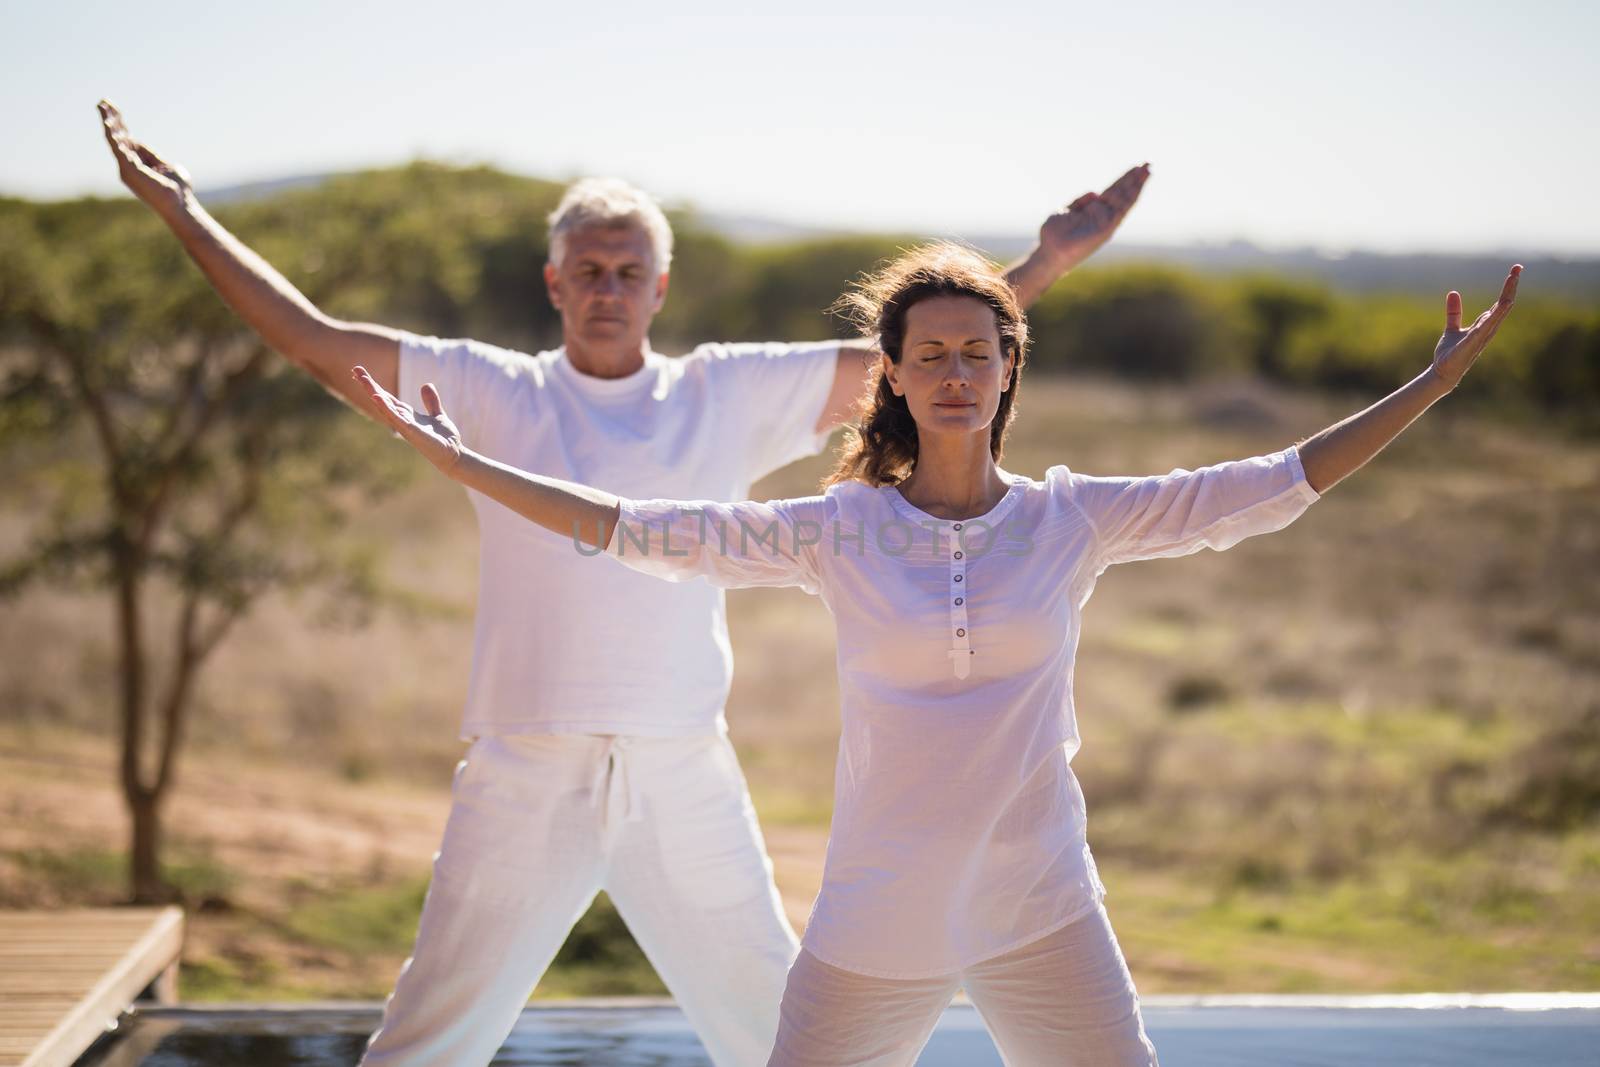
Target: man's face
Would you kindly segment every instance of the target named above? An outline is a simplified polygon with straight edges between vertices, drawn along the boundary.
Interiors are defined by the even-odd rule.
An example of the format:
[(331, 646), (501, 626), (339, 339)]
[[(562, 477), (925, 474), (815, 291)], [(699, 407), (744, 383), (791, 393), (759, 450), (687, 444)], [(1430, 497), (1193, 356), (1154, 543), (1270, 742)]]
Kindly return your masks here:
[(592, 349), (633, 349), (642, 345), (654, 314), (661, 308), (667, 289), (667, 274), (656, 269), (652, 244), (641, 226), (626, 223), (618, 225), (589, 225), (569, 233), (561, 266), (546, 264), (545, 275), (550, 299), (562, 316), (564, 340)]

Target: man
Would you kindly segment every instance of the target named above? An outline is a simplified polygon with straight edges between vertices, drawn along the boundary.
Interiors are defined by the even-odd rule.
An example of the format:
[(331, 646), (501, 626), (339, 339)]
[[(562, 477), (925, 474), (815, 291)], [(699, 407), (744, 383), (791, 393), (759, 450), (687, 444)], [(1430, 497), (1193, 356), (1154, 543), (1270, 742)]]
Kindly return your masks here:
[[(532, 527), (474, 493), (481, 534), (480, 588), (472, 674), (462, 736), (474, 742), (456, 774), (452, 807), (413, 949), (364, 1060), (369, 1066), (488, 1063), (569, 931), (600, 889), (605, 889), (719, 1067), (766, 1062), (787, 970), (797, 950), (722, 713), (732, 671), (722, 592), (704, 583), (664, 584), (622, 568), (574, 559), (569, 541)], [(350, 368), (363, 364), (380, 386), (416, 404), (424, 382), (439, 383), (466, 442), (518, 467), (620, 492), (715, 500), (743, 499), (753, 480), (822, 446), (862, 393), (866, 349), (852, 343), (704, 345), (679, 360), (652, 351), (647, 331), (667, 292), (673, 235), (656, 202), (620, 181), (582, 181), (570, 188), (552, 216), (546, 289), (562, 320), (563, 347), (531, 356), (470, 341), (448, 341), (329, 318), (201, 208), (185, 174), (130, 138), (115, 107), (100, 103), (104, 129), (125, 185), (162, 217), (223, 298), (266, 342), (360, 410), (368, 410)], [(1149, 172), (1142, 166), (1045, 221), (1039, 245), (1008, 274), (1026, 304), (1106, 241), (1132, 205)]]

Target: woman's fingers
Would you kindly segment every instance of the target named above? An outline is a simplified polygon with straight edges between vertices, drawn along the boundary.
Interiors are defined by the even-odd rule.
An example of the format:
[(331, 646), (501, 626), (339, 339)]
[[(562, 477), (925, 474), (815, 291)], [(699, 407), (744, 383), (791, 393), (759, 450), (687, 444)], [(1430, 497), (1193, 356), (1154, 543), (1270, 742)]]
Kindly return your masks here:
[(420, 394), (427, 414), (434, 417), (439, 417), (444, 414), (441, 399), (435, 386), (431, 383), (426, 383), (421, 387)]
[(1453, 388), (1491, 342), (1513, 305), (1522, 269), (1521, 264), (1513, 264), (1496, 303), (1476, 317), (1467, 330), (1461, 330), (1462, 300), (1459, 292), (1451, 291), (1446, 296), (1447, 329), (1435, 354), (1435, 368), (1448, 365), (1454, 369), (1449, 372), (1439, 371)]
[(403, 425), (404, 421), (391, 396), (376, 381), (363, 366), (357, 365), (352, 372), (353, 376), (365, 386), (373, 407), (380, 412), (386, 422), (398, 428)]
[(1521, 268), (1514, 268), (1502, 290), (1501, 296), (1493, 306), (1485, 311), (1474, 325), (1475, 332), (1481, 333), (1481, 345), (1486, 346), (1496, 333), (1501, 324), (1508, 315), (1514, 303), (1517, 276)]
[[(1521, 264), (1514, 264), (1508, 273), (1497, 302), (1479, 315), (1468, 329), (1468, 333), (1481, 333), (1480, 342), (1486, 343), (1514, 305), (1521, 274), (1524, 269)], [(1459, 332), (1462, 328), (1462, 299), (1459, 292), (1452, 290), (1446, 295), (1446, 332)]]
[(459, 437), (444, 415), (437, 391), (430, 383), (422, 387), (422, 396), (429, 415), (438, 421), (436, 425), (418, 420), (411, 405), (404, 403), (377, 383), (364, 366), (358, 365), (352, 368), (352, 375), (365, 386), (372, 403), (383, 423), (387, 425), (399, 436), (427, 455), (433, 454), (441, 444), (450, 448), (450, 442)]
[(1503, 286), (1497, 302), (1480, 316), (1479, 323), (1487, 327), (1489, 338), (1509, 313), (1514, 304), (1521, 273), (1524, 268), (1518, 263), (1512, 267)]
[(1499, 303), (1508, 306), (1514, 302), (1521, 274), (1524, 269), (1521, 264), (1513, 264), (1500, 294)]

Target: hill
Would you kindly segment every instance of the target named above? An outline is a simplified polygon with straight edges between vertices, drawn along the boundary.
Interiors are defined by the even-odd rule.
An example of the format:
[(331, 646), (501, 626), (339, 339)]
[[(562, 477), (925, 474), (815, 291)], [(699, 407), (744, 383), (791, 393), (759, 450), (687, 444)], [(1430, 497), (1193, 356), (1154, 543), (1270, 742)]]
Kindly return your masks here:
[[(1342, 292), (1359, 294), (1396, 293), (1431, 298), (1452, 288), (1499, 279), (1510, 262), (1521, 261), (1542, 294), (1591, 306), (1600, 305), (1600, 257), (1575, 258), (1545, 254), (1538, 249), (1511, 249), (1473, 254), (1430, 252), (1426, 250), (1400, 254), (1355, 249), (1336, 252), (1315, 248), (1266, 249), (1245, 240), (1217, 243), (1165, 244), (1114, 242), (1101, 252), (1096, 262), (1160, 264), (1217, 276), (1262, 275), (1322, 284)], [(848, 230), (757, 215), (718, 212), (713, 205), (689, 205), (681, 213), (699, 227), (737, 244), (749, 246), (788, 245), (872, 236)], [(207, 204), (238, 204), (269, 198), (287, 191), (312, 189), (339, 175), (313, 174), (269, 179), (201, 191), (201, 197)], [(968, 241), (1004, 262), (1025, 254), (1035, 239), (1032, 233), (936, 233)]]

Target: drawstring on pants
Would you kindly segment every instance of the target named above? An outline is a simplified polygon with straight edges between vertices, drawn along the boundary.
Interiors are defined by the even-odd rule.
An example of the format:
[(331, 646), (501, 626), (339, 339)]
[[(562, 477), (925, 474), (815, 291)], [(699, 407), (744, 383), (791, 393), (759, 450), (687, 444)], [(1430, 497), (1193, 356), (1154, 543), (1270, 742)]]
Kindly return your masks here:
[(601, 806), (602, 830), (609, 840), (625, 823), (643, 821), (643, 805), (634, 776), (629, 773), (625, 753), (630, 746), (630, 739), (623, 736), (610, 736), (597, 764), (592, 789), (596, 804)]

